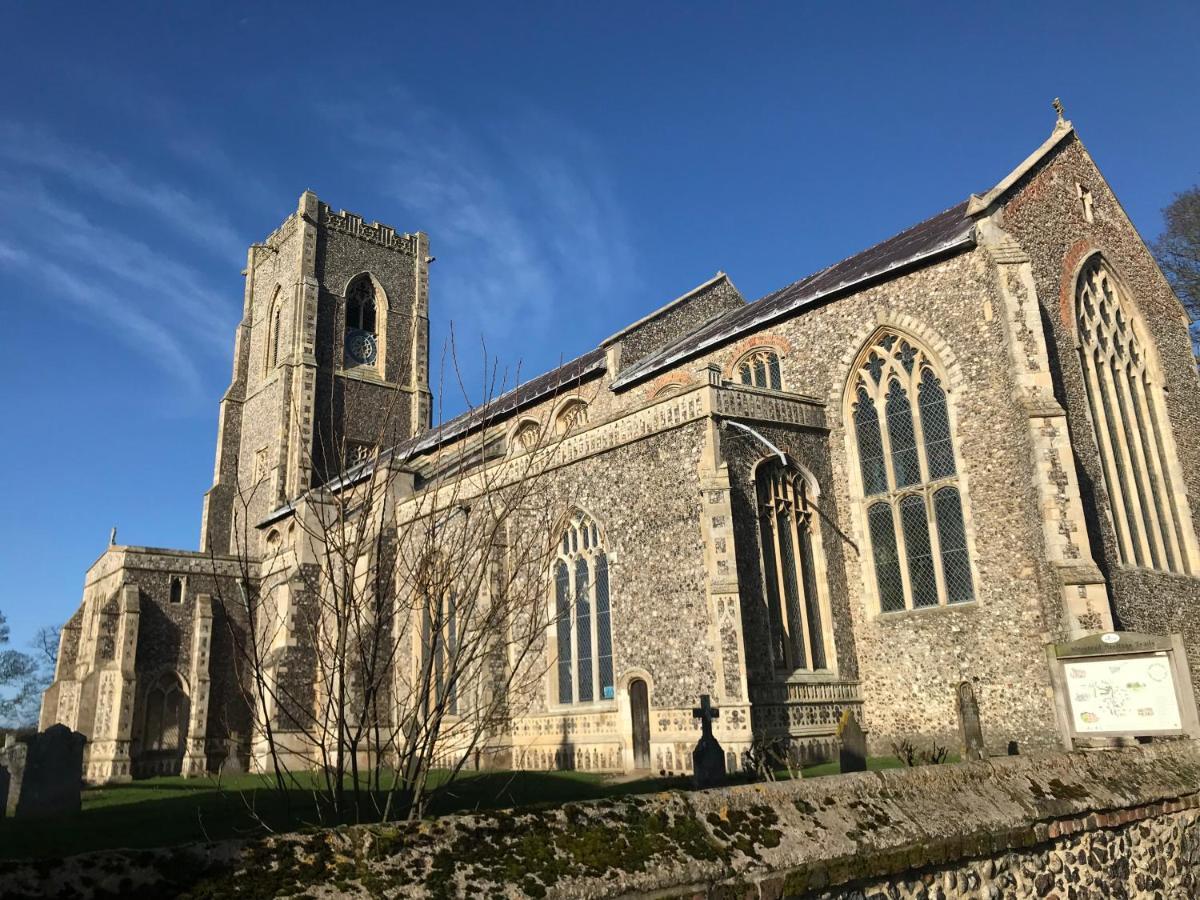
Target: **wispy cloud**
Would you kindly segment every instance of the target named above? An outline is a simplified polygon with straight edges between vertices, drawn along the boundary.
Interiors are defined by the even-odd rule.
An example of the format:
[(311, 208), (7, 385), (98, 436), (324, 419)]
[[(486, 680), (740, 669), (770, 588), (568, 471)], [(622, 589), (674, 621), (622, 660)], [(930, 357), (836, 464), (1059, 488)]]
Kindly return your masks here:
[(198, 391), (201, 379), (195, 366), (176, 337), (164, 326), (133, 306), (120, 294), (85, 280), (57, 263), (41, 258), (34, 258), (24, 251), (0, 242), (0, 261), (26, 271), (57, 296), (69, 301), (90, 319), (101, 322), (132, 348), (147, 355), (164, 370), (176, 378), (190, 392)]
[(461, 348), (482, 336), (493, 351), (510, 361), (524, 355), (536, 365), (550, 365), (559, 354), (581, 351), (607, 326), (613, 294), (636, 289), (637, 277), (627, 227), (605, 163), (589, 138), (538, 111), (506, 108), (504, 119), (468, 126), (403, 94), (392, 105), (405, 110), (403, 122), (394, 128), (381, 124), (376, 109), (343, 104), (325, 111), (341, 134), (353, 136), (357, 160), (377, 175), (372, 179), (383, 198), (400, 207), (406, 218), (391, 225), (427, 230), (437, 262), (432, 273), (431, 304), (435, 320), (451, 319)]
[(144, 173), (136, 173), (128, 167), (90, 149), (65, 143), (46, 131), (17, 122), (0, 122), (0, 160), (27, 170), (39, 171), (68, 181), (111, 202), (149, 213), (178, 232), (209, 248), (222, 258), (236, 260), (243, 249), (243, 243), (228, 220), (208, 203)]
[[(192, 194), (119, 163), (22, 124), (0, 123), (0, 231), (6, 236), (0, 246), (0, 270), (38, 288), (31, 295), (46, 303), (65, 301), (78, 317), (105, 330), (156, 366), (193, 401), (201, 398), (204, 367), (229, 352), (231, 328), (238, 314), (238, 298), (214, 283), (211, 272), (229, 272), (241, 242), (231, 227)], [(213, 262), (215, 254), (227, 258), (225, 267)]]

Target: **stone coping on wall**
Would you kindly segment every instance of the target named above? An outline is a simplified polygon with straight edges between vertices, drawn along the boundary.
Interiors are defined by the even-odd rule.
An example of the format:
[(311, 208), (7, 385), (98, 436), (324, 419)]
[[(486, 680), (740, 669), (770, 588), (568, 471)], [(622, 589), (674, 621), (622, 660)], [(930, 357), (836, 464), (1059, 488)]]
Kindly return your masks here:
[(456, 816), (407, 825), (346, 828), (244, 843), (197, 845), (161, 851), (114, 851), (75, 857), (61, 864), (0, 862), (0, 884), (9, 896), (57, 895), (67, 886), (123, 884), (218, 897), (222, 885), (238, 885), (238, 895), (461, 897), (800, 897), (814, 891), (841, 895), (840, 887), (1001, 856), (1014, 850), (1061, 845), (1083, 834), (1117, 830), (1147, 819), (1159, 822), (1184, 815), (1193, 831), (1200, 802), (1200, 743), (1178, 741), (1148, 746), (1088, 752), (1046, 754), (690, 792), (673, 792), (543, 809)]

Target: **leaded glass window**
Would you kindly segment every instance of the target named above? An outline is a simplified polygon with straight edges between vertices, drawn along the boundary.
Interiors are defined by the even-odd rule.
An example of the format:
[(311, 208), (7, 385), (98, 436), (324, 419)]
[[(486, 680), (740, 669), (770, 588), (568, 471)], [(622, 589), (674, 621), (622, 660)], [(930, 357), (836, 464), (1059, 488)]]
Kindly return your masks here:
[(888, 503), (880, 502), (872, 505), (868, 510), (868, 521), (874, 557), (877, 584), (882, 611), (904, 610), (905, 606), (903, 579), (900, 566), (894, 529), (892, 509)]
[(585, 514), (575, 513), (558, 543), (559, 555), (554, 565), (554, 595), (556, 627), (557, 681), (557, 700), (561, 705), (614, 699), (612, 617), (608, 561), (599, 527)]
[(827, 649), (830, 640), (823, 623), (829, 620), (822, 612), (824, 602), (824, 579), (818, 571), (820, 547), (819, 522), (809, 484), (801, 473), (777, 460), (773, 459), (760, 464), (756, 478), (760, 539), (762, 547), (764, 598), (768, 607), (768, 626), (771, 630), (772, 660), (776, 668), (788, 671), (803, 670), (829, 669)]
[(1084, 379), (1121, 563), (1179, 573), (1195, 573), (1194, 540), (1186, 498), (1171, 478), (1173, 442), (1162, 406), (1163, 390), (1146, 356), (1152, 345), (1142, 339), (1140, 326), (1130, 317), (1132, 305), (1101, 256), (1096, 256), (1083, 268), (1076, 290), (1076, 314)]
[(773, 390), (782, 390), (780, 359), (776, 352), (769, 348), (759, 348), (746, 355), (734, 368), (738, 381), (744, 385)]
[(866, 522), (880, 610), (890, 612), (968, 601), (974, 594), (947, 394), (937, 366), (927, 352), (900, 334), (884, 331), (866, 351), (851, 384), (850, 410), (854, 423), (854, 448), (858, 456), (862, 498), (867, 501)]

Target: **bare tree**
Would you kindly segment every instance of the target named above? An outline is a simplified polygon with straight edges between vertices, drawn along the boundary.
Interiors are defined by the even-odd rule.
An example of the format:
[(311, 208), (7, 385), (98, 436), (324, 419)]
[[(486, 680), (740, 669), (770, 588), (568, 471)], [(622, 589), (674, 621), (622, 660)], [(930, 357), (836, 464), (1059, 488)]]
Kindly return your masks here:
[[(481, 401), (448, 426), (396, 443), (399, 390), (379, 417), (375, 442), (366, 447), (348, 442), (331, 422), (317, 424), (317, 449), (309, 464), (322, 471), (323, 483), (297, 499), (266, 539), (249, 514), (264, 479), (239, 492), (234, 541), (241, 574), (235, 596), (218, 598), (236, 607), (246, 628), (235, 637), (240, 673), (253, 712), (258, 754), (280, 790), (310, 788), (323, 821), (411, 818), (423, 816), (433, 795), (469, 767), (507, 757), (511, 721), (543, 691), (548, 664), (544, 650), (551, 614), (547, 600), (554, 534), (566, 511), (551, 478), (564, 438), (548, 420), (525, 425), (516, 441), (501, 423), (503, 378), (494, 364), (484, 366), (489, 375)], [(451, 342), (447, 361), (461, 389), (463, 384)]]
[(1172, 286), (1187, 310), (1193, 322), (1191, 330), (1194, 348), (1200, 351), (1200, 332), (1196, 324), (1200, 317), (1200, 186), (1193, 187), (1176, 195), (1164, 211), (1164, 229), (1153, 247), (1154, 254)]

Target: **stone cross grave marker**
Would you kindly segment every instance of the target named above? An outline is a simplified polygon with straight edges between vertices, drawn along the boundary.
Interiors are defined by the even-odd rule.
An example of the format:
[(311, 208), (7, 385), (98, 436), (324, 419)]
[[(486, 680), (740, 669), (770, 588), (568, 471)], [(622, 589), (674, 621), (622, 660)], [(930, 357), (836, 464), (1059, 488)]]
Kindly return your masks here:
[(965, 680), (958, 687), (957, 696), (958, 720), (964, 760), (981, 760), (987, 757), (981, 726), (979, 705), (972, 684)]
[(840, 741), (839, 762), (841, 773), (867, 771), (867, 733), (863, 730), (850, 710), (846, 710), (843, 714), (838, 730)]
[(699, 789), (720, 785), (724, 780), (726, 772), (725, 754), (712, 732), (712, 720), (719, 717), (719, 710), (711, 705), (710, 695), (701, 695), (699, 708), (693, 708), (693, 717), (701, 719), (702, 735), (693, 752), (693, 774), (694, 782)]

